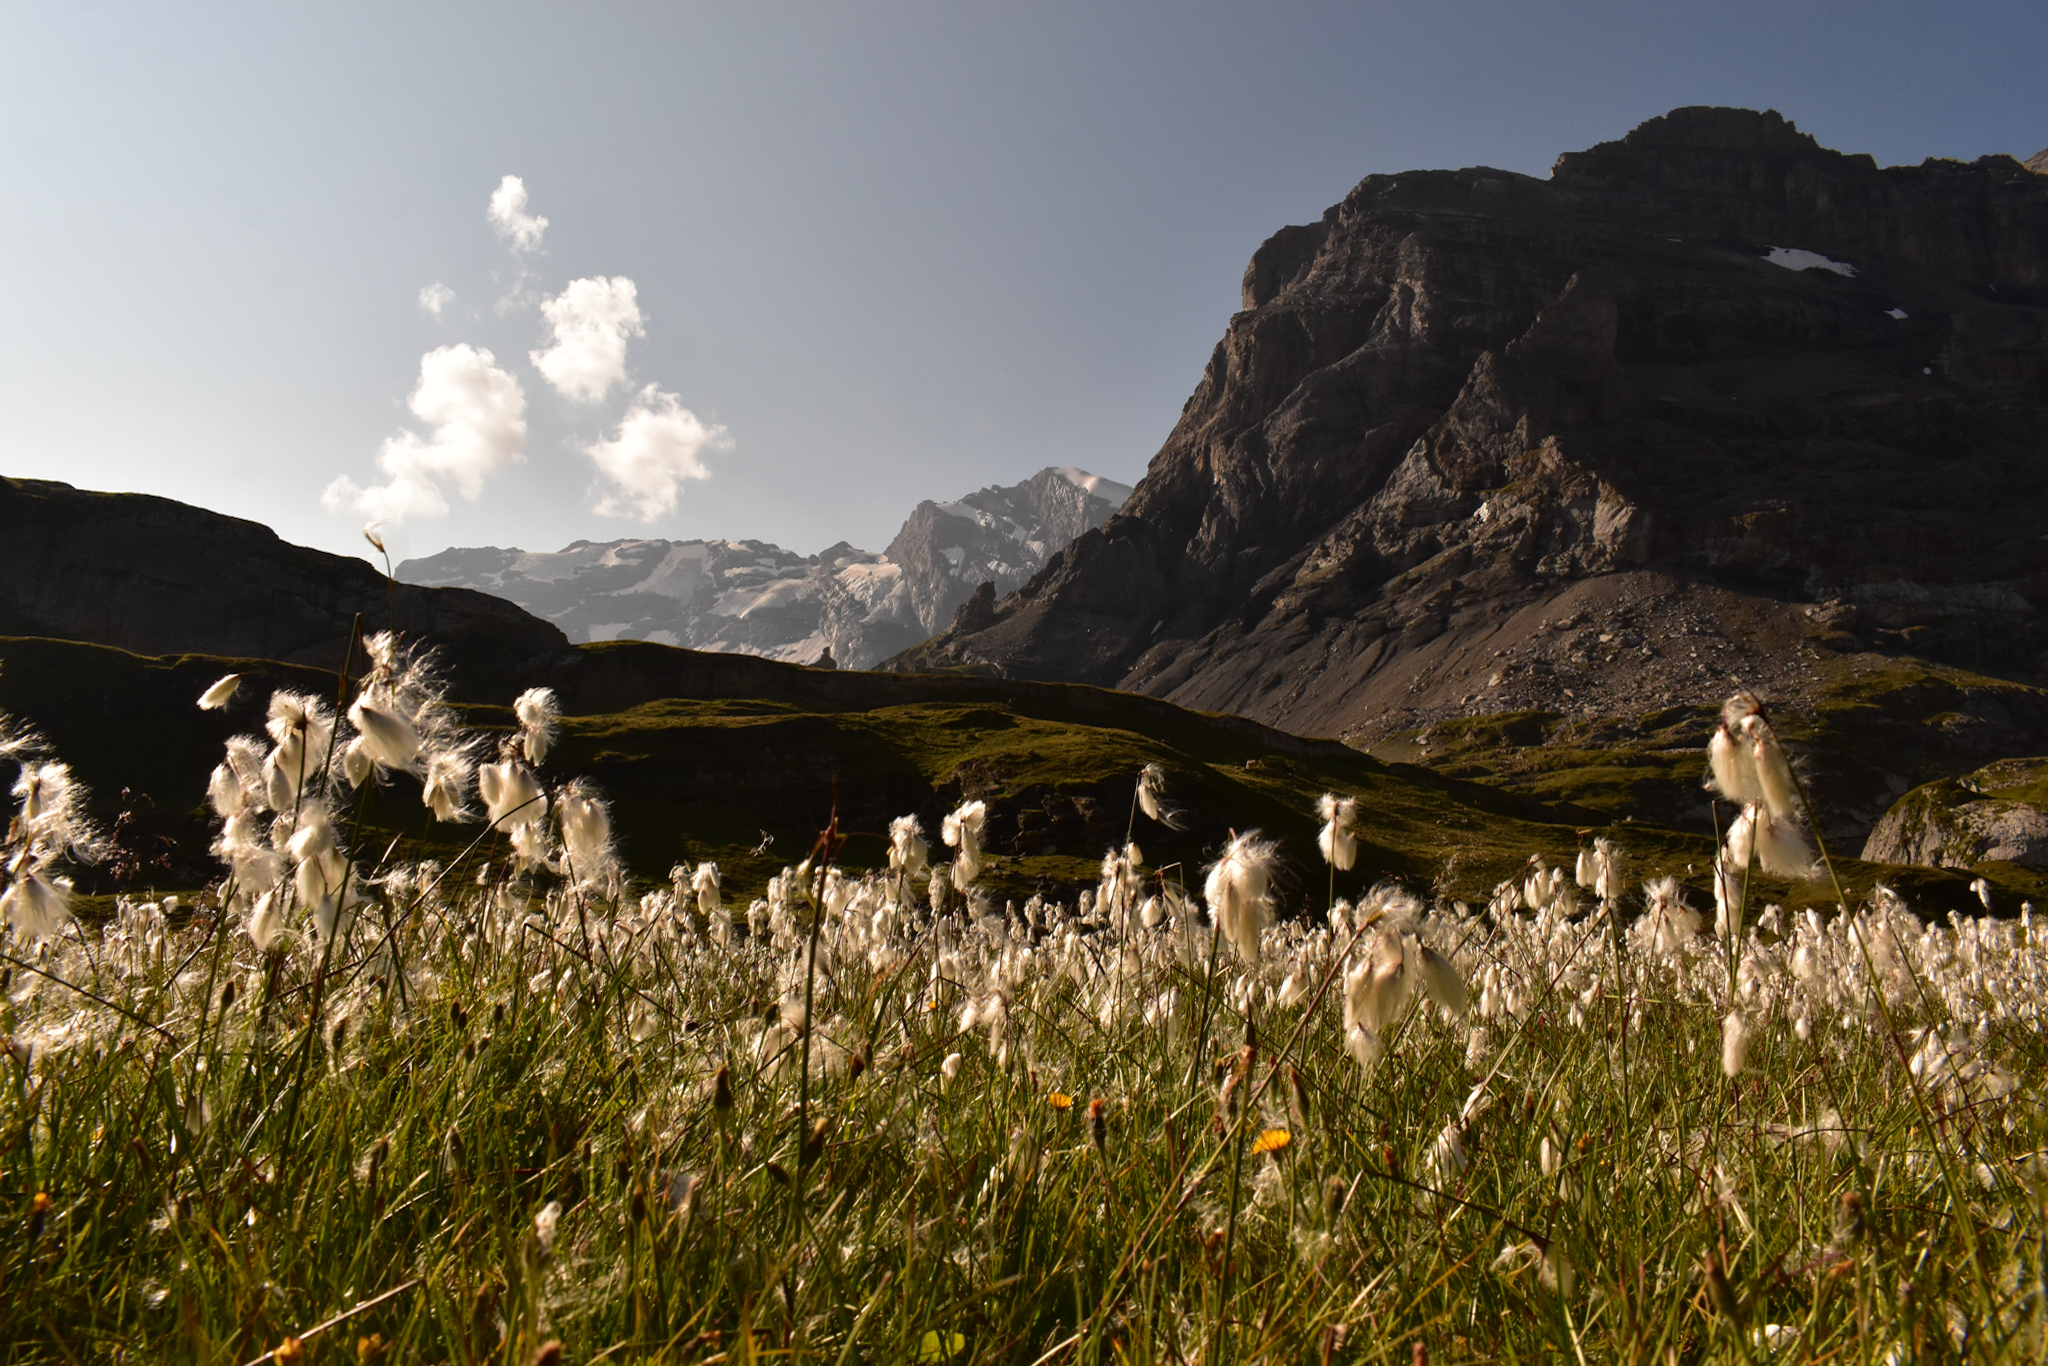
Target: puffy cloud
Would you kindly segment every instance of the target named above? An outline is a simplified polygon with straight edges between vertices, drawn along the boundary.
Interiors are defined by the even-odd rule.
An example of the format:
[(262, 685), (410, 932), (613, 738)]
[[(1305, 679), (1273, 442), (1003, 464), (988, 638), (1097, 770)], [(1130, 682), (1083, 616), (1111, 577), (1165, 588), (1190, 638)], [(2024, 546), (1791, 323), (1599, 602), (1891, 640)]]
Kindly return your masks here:
[(547, 350), (529, 352), (530, 361), (559, 392), (572, 399), (593, 403), (626, 379), (625, 362), (628, 338), (645, 335), (634, 281), (624, 276), (575, 279), (557, 297), (543, 301), (541, 309), (553, 332), (554, 342)]
[(539, 248), (548, 222), (547, 218), (527, 214), (528, 195), (521, 176), (505, 175), (489, 201), (488, 217), (500, 237), (507, 240), (515, 252), (530, 252)]
[(421, 288), (418, 297), (420, 307), (437, 318), (441, 316), (445, 307), (455, 299), (454, 290), (437, 280), (430, 285)]
[(343, 475), (328, 484), (322, 502), (333, 512), (351, 508), (382, 522), (445, 515), (448, 509), (443, 490), (448, 485), (471, 501), (480, 495), (486, 476), (502, 463), (523, 458), (526, 434), (525, 397), (517, 379), (497, 366), (491, 351), (462, 344), (438, 348), (422, 356), (419, 381), (409, 401), (410, 410), (433, 431), (426, 439), (408, 430), (383, 442), (376, 461), (387, 482), (365, 488)]
[(615, 437), (583, 448), (611, 487), (594, 508), (604, 516), (633, 516), (648, 522), (675, 510), (681, 481), (710, 477), (700, 457), (704, 451), (730, 449), (733, 444), (725, 426), (706, 423), (681, 406), (677, 397), (649, 385), (636, 396)]

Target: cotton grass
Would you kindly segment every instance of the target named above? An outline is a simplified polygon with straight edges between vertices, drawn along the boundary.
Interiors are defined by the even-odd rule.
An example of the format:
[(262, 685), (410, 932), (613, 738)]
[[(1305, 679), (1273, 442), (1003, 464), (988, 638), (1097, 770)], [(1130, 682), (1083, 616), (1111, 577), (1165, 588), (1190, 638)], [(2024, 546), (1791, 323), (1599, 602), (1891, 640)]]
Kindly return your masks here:
[[(1839, 910), (1754, 911), (1741, 878), (1715, 877), (1722, 913), (1710, 934), (1685, 870), (1625, 866), (1610, 836), (1536, 861), (1468, 905), (1441, 889), (1363, 882), (1338, 858), (1366, 803), (1320, 808), (1330, 900), (1282, 915), (1281, 848), (1253, 831), (1214, 845), (1198, 901), (1126, 838), (1082, 896), (1007, 908), (984, 898), (991, 803), (963, 800), (939, 825), (950, 858), (934, 866), (915, 815), (876, 835), (872, 874), (821, 853), (746, 896), (701, 861), (652, 889), (627, 883), (604, 792), (547, 766), (560, 713), (535, 700), (493, 744), (441, 715), (431, 669), (381, 640), (368, 678), (340, 711), (307, 696), (273, 698), (263, 736), (238, 737), (207, 784), (223, 877), (193, 906), (131, 897), (95, 920), (67, 915), (65, 879), (101, 848), (62, 761), (21, 744), (6, 858), (0, 1204), (21, 1211), (0, 1325), (25, 1361), (98, 1351), (243, 1360), (284, 1341), (321, 1351), (316, 1328), (343, 1313), (365, 1352), (445, 1360), (746, 1355), (914, 1361), (933, 1342), (952, 1360), (1311, 1359), (1338, 1342), (1426, 1343), (1434, 1358), (1880, 1360), (1888, 1350), (2024, 1360), (2041, 1351), (2039, 1297), (2048, 959), (2028, 920), (1922, 919), (1892, 890), (1865, 886)], [(1709, 737), (1716, 785), (1751, 823), (1725, 832), (1723, 863), (1769, 867), (1768, 831), (1812, 829), (1797, 776), (1750, 698)], [(385, 862), (352, 826), (350, 747), (371, 765), (356, 781), (420, 790), (424, 820), (485, 813), (449, 866)]]

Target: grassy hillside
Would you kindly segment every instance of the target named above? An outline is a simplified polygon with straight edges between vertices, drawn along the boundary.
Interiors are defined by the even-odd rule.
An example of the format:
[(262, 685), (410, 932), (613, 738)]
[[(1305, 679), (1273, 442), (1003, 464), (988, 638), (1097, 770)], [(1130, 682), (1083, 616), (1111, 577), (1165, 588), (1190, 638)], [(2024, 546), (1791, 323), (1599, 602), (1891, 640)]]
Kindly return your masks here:
[[(1329, 882), (1314, 849), (1314, 798), (1326, 789), (1359, 796), (1363, 809), (1359, 868), (1338, 880), (1343, 895), (1390, 875), (1475, 900), (1534, 855), (1554, 863), (1570, 859), (1585, 831), (1615, 837), (1640, 872), (1675, 872), (1705, 891), (1710, 825), (1680, 830), (1657, 824), (1592, 785), (1527, 783), (1515, 767), (1522, 737), (1503, 726), (1487, 753), (1502, 757), (1497, 776), (1528, 788), (1525, 796), (1151, 699), (1091, 688), (966, 677), (837, 673), (637, 643), (586, 646), (559, 685), (567, 713), (549, 777), (588, 776), (611, 798), (622, 853), (637, 878), (661, 883), (677, 861), (716, 860), (732, 895), (754, 895), (778, 869), (801, 858), (837, 806), (852, 868), (880, 863), (887, 820), (914, 812), (935, 839), (942, 814), (965, 799), (989, 803), (987, 887), (999, 897), (1070, 891), (1093, 880), (1103, 851), (1132, 831), (1152, 867), (1174, 867), (1191, 885), (1230, 831), (1256, 827), (1281, 840), (1283, 906), (1321, 905)], [(93, 788), (103, 822), (135, 813), (123, 836), (145, 858), (129, 885), (194, 888), (213, 877), (203, 785), (228, 735), (259, 730), (270, 689), (283, 686), (334, 696), (336, 675), (292, 666), (189, 655), (156, 659), (68, 641), (0, 638), (0, 708), (37, 727)], [(362, 794), (355, 848), (450, 859), (462, 853), (479, 829), (428, 823), (407, 778)], [(1663, 768), (1621, 743), (1609, 752), (1613, 766), (1639, 765), (1632, 790), (1645, 811), (1657, 811), (1665, 784), (1696, 803), (1696, 749), (1708, 722), (1689, 710), (1662, 722)], [(1187, 828), (1175, 833), (1131, 813), (1135, 776), (1148, 761), (1163, 765)], [(1889, 878), (1939, 907), (1964, 903), (1966, 877), (1921, 870), (1889, 870)], [(226, 714), (198, 712), (192, 702), (217, 676), (242, 671), (249, 681)], [(465, 719), (484, 732), (511, 727), (506, 708), (467, 706)], [(1818, 900), (1824, 889), (1769, 887), (1768, 896)], [(1851, 879), (1866, 885), (1887, 870), (1856, 866)], [(100, 869), (92, 889), (114, 890), (114, 870)], [(1576, 807), (1554, 808), (1532, 798), (1570, 797)]]

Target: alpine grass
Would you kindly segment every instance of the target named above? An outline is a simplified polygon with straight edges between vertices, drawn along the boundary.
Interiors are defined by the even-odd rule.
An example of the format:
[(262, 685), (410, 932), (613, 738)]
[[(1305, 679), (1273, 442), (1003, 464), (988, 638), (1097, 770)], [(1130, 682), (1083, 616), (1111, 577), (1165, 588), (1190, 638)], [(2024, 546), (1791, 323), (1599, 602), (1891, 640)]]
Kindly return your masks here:
[[(1721, 846), (1713, 927), (1666, 869), (1625, 887), (1622, 850), (1602, 839), (1570, 870), (1534, 865), (1480, 905), (1344, 877), (1365, 804), (1332, 793), (1321, 811), (1331, 888), (1317, 917), (1276, 916), (1257, 832), (1235, 836), (1199, 874), (1146, 867), (1143, 823), (1175, 821), (1160, 774), (1140, 774), (1129, 836), (1077, 904), (996, 904), (980, 890), (982, 803), (946, 817), (938, 863), (914, 817), (890, 828), (886, 871), (847, 872), (836, 826), (744, 908), (724, 902), (716, 866), (677, 867), (670, 886), (633, 886), (611, 848), (611, 808), (590, 784), (548, 771), (554, 699), (531, 692), (496, 752), (454, 722), (428, 660), (379, 635), (334, 699), (279, 693), (263, 735), (234, 740), (211, 784), (223, 878), (197, 899), (123, 899), (103, 921), (73, 917), (65, 868), (98, 852), (68, 771), (20, 727), (0, 728), (0, 756), (17, 765), (0, 946), (0, 1334), (8, 1361), (988, 1361), (1903, 1361), (2039, 1359), (2044, 1343), (2044, 952), (2030, 915), (1923, 920), (1883, 886), (1826, 912), (1746, 905), (1751, 861), (1808, 869), (1806, 796), (1753, 697), (1732, 699), (1713, 743), (1715, 784), (1742, 809)], [(409, 864), (355, 844), (354, 804), (369, 784), (414, 785), (431, 817), (472, 832), (460, 858)]]

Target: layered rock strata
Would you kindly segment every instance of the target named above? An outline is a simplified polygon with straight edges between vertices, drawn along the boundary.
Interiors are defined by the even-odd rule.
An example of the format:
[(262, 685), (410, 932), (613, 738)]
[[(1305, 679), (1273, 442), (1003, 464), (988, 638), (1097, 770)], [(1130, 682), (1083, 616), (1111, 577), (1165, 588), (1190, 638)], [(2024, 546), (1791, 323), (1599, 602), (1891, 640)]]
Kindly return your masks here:
[(2029, 680), (2048, 672), (2048, 246), (2048, 180), (2008, 156), (1890, 168), (1823, 148), (1775, 113), (1693, 107), (1651, 120), (1620, 140), (1561, 157), (1547, 181), (1484, 168), (1371, 176), (1315, 223), (1282, 229), (1256, 251), (1243, 279), (1243, 300), (1178, 422), (1122, 513), (1070, 545), (1025, 586), (893, 664), (1110, 684), (1363, 744), (1449, 716), (1541, 707), (1626, 714), (1747, 684), (1793, 702), (1819, 673), (1823, 655), (1911, 653)]

